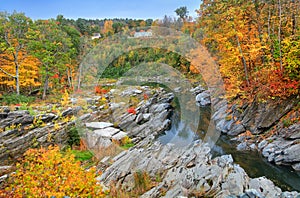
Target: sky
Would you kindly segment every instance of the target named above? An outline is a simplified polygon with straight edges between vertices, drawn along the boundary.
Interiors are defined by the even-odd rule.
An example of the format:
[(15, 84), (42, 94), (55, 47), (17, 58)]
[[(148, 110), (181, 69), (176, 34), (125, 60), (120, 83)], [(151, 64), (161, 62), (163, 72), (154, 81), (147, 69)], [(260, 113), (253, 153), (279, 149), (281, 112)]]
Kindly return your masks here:
[(182, 6), (187, 6), (190, 16), (197, 17), (195, 10), (199, 8), (201, 0), (0, 0), (0, 11), (5, 11), (12, 13), (13, 11), (22, 12), (27, 16), (33, 19), (43, 19), (56, 18), (57, 15), (61, 14), (66, 18), (71, 18), (75, 19), (80, 18), (94, 19), (115, 18), (124, 18), (147, 19), (149, 18), (154, 19), (162, 19), (165, 15), (172, 16), (176, 16), (175, 10)]

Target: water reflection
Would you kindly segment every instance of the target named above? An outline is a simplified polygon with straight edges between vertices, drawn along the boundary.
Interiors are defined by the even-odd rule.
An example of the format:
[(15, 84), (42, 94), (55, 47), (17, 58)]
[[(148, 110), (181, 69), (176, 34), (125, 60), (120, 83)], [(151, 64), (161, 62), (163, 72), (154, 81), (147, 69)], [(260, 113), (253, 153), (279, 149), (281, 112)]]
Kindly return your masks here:
[(163, 144), (171, 143), (175, 145), (180, 147), (185, 146), (191, 144), (194, 140), (199, 139), (198, 135), (192, 131), (188, 124), (187, 124), (179, 119), (179, 113), (176, 111), (172, 116), (172, 125), (170, 129), (164, 132), (164, 134), (159, 137), (158, 136), (159, 141)]
[(300, 173), (295, 171), (288, 167), (283, 166), (279, 166), (269, 163), (259, 152), (253, 151), (238, 151), (234, 142), (230, 141), (227, 136), (221, 136), (213, 149), (213, 156), (228, 154), (232, 155), (235, 162), (241, 166), (247, 173), (251, 178), (265, 176), (272, 181), (283, 190), (293, 191), (292, 190), (300, 191)]

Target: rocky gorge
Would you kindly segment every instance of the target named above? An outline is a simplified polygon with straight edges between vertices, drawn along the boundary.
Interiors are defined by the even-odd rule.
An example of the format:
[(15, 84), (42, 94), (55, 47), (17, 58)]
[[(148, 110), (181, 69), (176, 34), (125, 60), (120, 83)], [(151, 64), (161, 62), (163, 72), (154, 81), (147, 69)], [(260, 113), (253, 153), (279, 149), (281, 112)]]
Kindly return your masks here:
[[(240, 150), (259, 150), (266, 159), (270, 162), (274, 163), (277, 165), (284, 165), (291, 166), (296, 171), (300, 171), (300, 160), (299, 156), (300, 150), (300, 123), (295, 119), (299, 117), (299, 111), (292, 111), (299, 103), (299, 96), (297, 97), (292, 97), (283, 101), (279, 100), (266, 103), (259, 103), (256, 99), (250, 104), (246, 104), (240, 107), (232, 106), (230, 112), (226, 114), (227, 119), (220, 121), (219, 128), (223, 133), (233, 137), (234, 141), (238, 142), (237, 149)], [(289, 112), (293, 112), (292, 116), (284, 118)], [(290, 121), (294, 119), (296, 121)]]
[[(96, 179), (108, 189), (113, 182), (120, 189), (131, 192), (135, 187), (135, 173), (143, 173), (148, 175), (153, 184), (139, 197), (241, 197), (245, 198), (260, 197), (300, 197), (299, 193), (295, 191), (291, 192), (284, 192), (266, 177), (250, 178), (245, 171), (236, 163), (231, 155), (225, 155), (213, 157), (211, 151), (213, 146), (195, 135), (194, 141), (185, 146), (179, 146), (173, 143), (162, 143), (159, 139), (172, 125), (172, 116), (175, 110), (174, 103), (175, 95), (162, 88), (153, 89), (145, 86), (123, 90), (113, 89), (105, 95), (106, 104), (94, 105), (102, 99), (96, 97), (89, 100), (88, 108), (90, 112), (79, 116), (78, 121), (61, 119), (77, 114), (82, 108), (76, 100), (72, 99), (74, 106), (63, 111), (58, 115), (49, 113), (38, 116), (45, 123), (42, 127), (38, 127), (28, 130), (23, 130), (25, 126), (33, 124), (35, 119), (28, 111), (8, 111), (5, 107), (1, 114), (0, 126), (4, 127), (21, 124), (23, 128), (5, 131), (1, 133), (1, 147), (0, 158), (2, 167), (9, 166), (11, 161), (21, 155), (29, 148), (33, 146), (45, 146), (52, 143), (66, 144), (69, 138), (67, 126), (76, 125), (82, 128), (80, 135), (85, 141), (88, 148), (92, 151), (107, 147), (128, 136), (134, 144), (132, 148), (123, 151), (116, 156), (106, 156), (100, 160), (99, 168), (104, 173)], [(230, 112), (226, 112), (225, 100), (218, 98), (210, 98), (209, 92), (201, 87), (197, 87), (190, 91), (194, 94), (197, 103), (202, 107), (213, 103), (215, 111), (212, 116), (217, 129), (228, 135), (235, 135), (237, 140), (247, 148), (260, 149), (265, 157), (278, 164), (291, 164), (297, 171), (297, 165), (300, 161), (297, 157), (298, 149), (299, 128), (293, 125), (281, 130), (286, 130), (285, 135), (268, 137), (273, 139), (266, 139), (261, 141), (250, 139), (246, 136), (236, 136), (251, 129), (254, 134), (258, 134), (269, 128), (291, 109), (289, 101), (286, 106), (274, 107), (274, 112), (269, 112), (271, 108), (260, 106), (254, 109), (251, 105), (245, 106), (243, 112), (233, 106)], [(123, 99), (129, 96), (127, 102), (115, 100), (117, 96)], [(275, 112), (277, 116), (265, 116), (267, 111), (271, 115)], [(131, 109), (131, 103), (135, 103), (135, 108)], [(136, 98), (143, 98), (137, 101), (132, 101)], [(55, 120), (62, 120), (56, 123)]]

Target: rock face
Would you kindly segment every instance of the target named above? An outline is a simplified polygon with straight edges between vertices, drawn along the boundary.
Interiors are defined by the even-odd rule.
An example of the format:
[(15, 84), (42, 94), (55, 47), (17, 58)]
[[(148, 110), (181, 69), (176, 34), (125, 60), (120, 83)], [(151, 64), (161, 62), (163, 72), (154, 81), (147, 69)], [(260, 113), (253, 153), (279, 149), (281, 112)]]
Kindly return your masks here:
[[(22, 110), (11, 111), (8, 109), (4, 109), (3, 112), (8, 114), (1, 119), (0, 120), (0, 128), (11, 127), (12, 125), (19, 126), (3, 132), (0, 132), (0, 165), (9, 165), (24, 154), (29, 148), (37, 147), (42, 146), (47, 146), (54, 143), (64, 145), (67, 143), (69, 137), (66, 128), (75, 124), (74, 121), (68, 122), (62, 122), (56, 125), (52, 122), (58, 118), (58, 116), (52, 113), (47, 113), (34, 116), (30, 115), (28, 111), (20, 111)], [(46, 126), (40, 127), (35, 127), (30, 130), (25, 130), (25, 128), (33, 123), (35, 119), (44, 122)], [(73, 115), (79, 109), (75, 107), (76, 108), (70, 108), (62, 112), (62, 117), (64, 116)], [(84, 116), (79, 119), (85, 119), (90, 116)]]
[(251, 104), (244, 105), (244, 106), (238, 109), (235, 104), (230, 110), (232, 112), (229, 114), (231, 118), (226, 120), (221, 130), (224, 133), (231, 135), (237, 135), (244, 132), (248, 130), (253, 134), (260, 134), (264, 132), (269, 129), (276, 124), (279, 120), (281, 118), (292, 109), (297, 102), (297, 99), (291, 98), (286, 100), (278, 102), (266, 103), (261, 103), (256, 100)]
[(136, 109), (136, 114), (125, 113), (118, 118), (114, 121), (118, 123), (121, 130), (126, 132), (131, 139), (137, 140), (141, 140), (145, 138), (150, 135), (157, 135), (164, 131), (170, 127), (171, 122), (170, 118), (172, 113), (172, 107), (170, 104), (174, 97), (172, 94), (158, 94), (146, 102), (142, 102)]
[[(229, 109), (230, 113), (221, 113), (220, 107), (214, 116), (218, 117), (223, 114), (223, 119), (217, 119), (217, 128), (225, 134), (233, 136), (236, 136), (247, 131), (254, 135), (262, 134), (270, 129), (271, 127), (276, 125), (278, 121), (292, 109), (298, 100), (295, 98), (291, 98), (280, 102), (264, 103), (260, 103), (255, 100), (252, 104), (247, 104), (238, 108), (235, 104)], [(294, 123), (293, 125), (286, 127), (278, 126), (277, 132), (265, 140), (261, 139), (252, 140), (233, 138), (238, 141), (237, 148), (238, 150), (257, 149), (262, 152), (262, 155), (267, 158), (269, 162), (273, 162), (278, 165), (291, 165), (295, 170), (299, 170), (300, 159), (298, 154), (300, 151), (299, 147), (300, 137), (300, 123)]]

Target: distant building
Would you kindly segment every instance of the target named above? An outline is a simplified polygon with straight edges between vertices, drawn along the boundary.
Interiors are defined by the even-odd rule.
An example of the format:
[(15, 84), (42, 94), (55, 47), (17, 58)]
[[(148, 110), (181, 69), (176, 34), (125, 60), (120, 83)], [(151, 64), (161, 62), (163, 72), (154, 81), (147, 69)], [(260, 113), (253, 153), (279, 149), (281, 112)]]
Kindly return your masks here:
[(152, 31), (147, 31), (149, 32), (135, 32), (134, 35), (135, 38), (148, 37), (152, 37)]
[(101, 38), (101, 34), (99, 33), (94, 33), (92, 37), (90, 38), (95, 39)]

